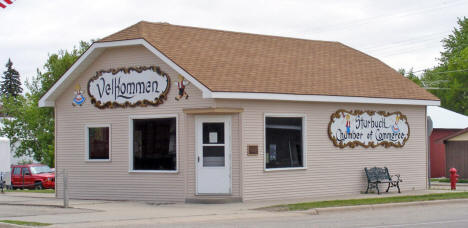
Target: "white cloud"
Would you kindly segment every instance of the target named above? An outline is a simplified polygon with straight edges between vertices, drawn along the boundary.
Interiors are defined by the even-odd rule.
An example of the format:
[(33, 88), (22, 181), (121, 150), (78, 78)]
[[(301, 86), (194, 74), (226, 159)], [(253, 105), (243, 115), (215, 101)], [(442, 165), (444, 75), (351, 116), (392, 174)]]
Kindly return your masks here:
[(338, 41), (378, 58), (394, 68), (413, 68), (417, 70), (435, 66), (441, 47), (440, 40), (448, 35), (456, 24), (457, 17), (463, 17), (468, 11), (468, 2), (459, 0), (455, 1), (405, 1), (401, 0), (389, 1), (323, 1), (291, 0), (287, 1), (275, 0), (268, 1), (262, 0), (216, 1), (212, 0), (192, 1), (188, 0), (168, 1), (135, 0), (119, 1), (106, 0), (94, 1), (89, 0), (75, 1), (16, 1), (5, 9), (0, 9), (0, 56), (1, 72), (8, 58), (12, 58), (16, 68), (24, 78), (30, 78), (36, 74), (36, 68), (41, 68), (47, 58), (47, 53), (54, 53), (61, 49), (70, 49), (80, 41), (100, 38), (118, 31), (141, 20), (154, 21), (163, 21), (176, 24), (236, 31), (322, 40)]

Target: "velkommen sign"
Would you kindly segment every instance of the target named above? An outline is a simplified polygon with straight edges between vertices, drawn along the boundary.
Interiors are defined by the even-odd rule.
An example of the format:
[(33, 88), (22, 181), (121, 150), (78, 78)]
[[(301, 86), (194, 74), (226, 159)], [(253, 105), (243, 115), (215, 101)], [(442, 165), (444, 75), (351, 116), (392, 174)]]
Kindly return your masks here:
[(348, 146), (352, 148), (358, 145), (368, 148), (369, 146), (374, 148), (381, 145), (387, 147), (393, 146), (396, 147), (403, 147), (408, 139), (409, 138), (410, 130), (407, 117), (400, 112), (396, 112), (390, 113), (382, 111), (367, 111), (355, 110), (353, 111), (339, 110), (331, 115), (328, 131), (329, 137), (337, 147), (344, 148)]
[(88, 81), (88, 92), (92, 103), (99, 108), (104, 108), (108, 107), (112, 108), (117, 107), (154, 105), (155, 106), (163, 102), (168, 92), (170, 84), (170, 79), (167, 74), (160, 70), (160, 68), (156, 66), (152, 66), (148, 67), (137, 67), (113, 69), (105, 71), (98, 71), (96, 75)]

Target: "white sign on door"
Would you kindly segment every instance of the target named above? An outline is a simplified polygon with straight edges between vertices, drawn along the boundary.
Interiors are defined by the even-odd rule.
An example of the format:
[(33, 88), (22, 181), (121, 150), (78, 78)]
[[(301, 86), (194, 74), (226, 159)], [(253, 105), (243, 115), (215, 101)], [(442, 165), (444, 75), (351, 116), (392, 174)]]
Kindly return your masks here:
[(88, 83), (88, 92), (92, 102), (99, 108), (104, 108), (108, 107), (112, 108), (117, 107), (133, 106), (142, 105), (158, 105), (165, 99), (170, 85), (170, 79), (168, 75), (160, 70), (160, 68), (155, 66), (143, 67), (127, 68), (113, 69), (106, 71), (99, 71)]
[(400, 112), (396, 112), (390, 113), (381, 111), (377, 112), (373, 111), (365, 111), (357, 110), (351, 111), (339, 110), (332, 114), (328, 130), (329, 138), (333, 141), (334, 145), (343, 148), (347, 146), (353, 148), (358, 145), (365, 147), (376, 147), (381, 145), (387, 147), (393, 146), (396, 147), (403, 147), (409, 138), (410, 131), (407, 117)]
[(216, 143), (218, 142), (218, 138), (217, 134), (218, 136), (217, 132), (209, 132), (209, 143)]

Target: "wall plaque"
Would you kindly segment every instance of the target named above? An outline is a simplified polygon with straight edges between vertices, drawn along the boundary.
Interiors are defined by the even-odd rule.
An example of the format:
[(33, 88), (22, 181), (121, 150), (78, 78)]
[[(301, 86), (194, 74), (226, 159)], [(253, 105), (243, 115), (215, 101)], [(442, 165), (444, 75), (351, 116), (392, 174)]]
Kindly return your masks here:
[(98, 71), (95, 76), (90, 79), (88, 83), (88, 93), (91, 99), (91, 103), (95, 104), (96, 107), (101, 108), (109, 107), (110, 108), (131, 106), (130, 107), (151, 105), (156, 106), (160, 104), (165, 100), (170, 86), (170, 79), (168, 75), (162, 71), (156, 66), (144, 67), (135, 67), (114, 69)]
[(332, 114), (328, 127), (328, 133), (329, 137), (337, 147), (344, 148), (348, 146), (352, 148), (358, 145), (362, 146), (366, 148), (370, 147), (374, 148), (378, 146), (391, 147), (403, 147), (409, 138), (410, 130), (407, 117), (400, 112), (396, 112), (390, 113), (382, 111), (367, 111), (355, 110), (353, 111), (339, 110)]
[(247, 148), (247, 155), (252, 156), (257, 156), (258, 154), (258, 145), (248, 145)]

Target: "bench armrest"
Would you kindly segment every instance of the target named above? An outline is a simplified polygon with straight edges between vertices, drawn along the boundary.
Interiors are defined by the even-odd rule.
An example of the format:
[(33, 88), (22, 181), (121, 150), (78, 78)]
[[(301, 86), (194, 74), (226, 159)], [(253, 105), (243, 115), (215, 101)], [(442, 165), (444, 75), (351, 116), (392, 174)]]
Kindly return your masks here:
[(392, 181), (401, 182), (404, 180), (400, 179), (400, 174), (396, 174), (394, 175), (390, 175), (390, 177)]

